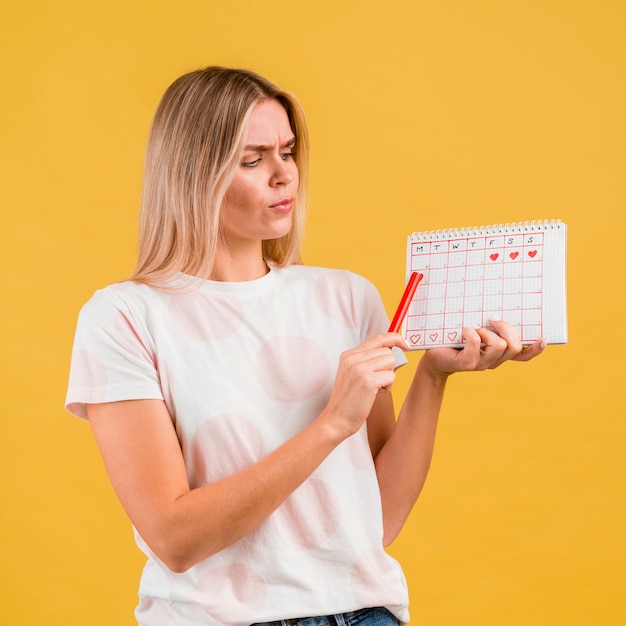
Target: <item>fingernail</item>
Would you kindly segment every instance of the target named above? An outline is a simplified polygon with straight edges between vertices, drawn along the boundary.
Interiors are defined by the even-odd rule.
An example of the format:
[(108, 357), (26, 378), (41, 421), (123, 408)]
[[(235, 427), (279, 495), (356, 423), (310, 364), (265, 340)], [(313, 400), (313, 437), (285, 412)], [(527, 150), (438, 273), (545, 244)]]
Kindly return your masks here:
[(490, 317), (489, 320), (491, 322), (497, 322), (501, 321), (501, 318), (497, 317)]
[(547, 345), (547, 340), (543, 339), (540, 345), (541, 349), (544, 349)]

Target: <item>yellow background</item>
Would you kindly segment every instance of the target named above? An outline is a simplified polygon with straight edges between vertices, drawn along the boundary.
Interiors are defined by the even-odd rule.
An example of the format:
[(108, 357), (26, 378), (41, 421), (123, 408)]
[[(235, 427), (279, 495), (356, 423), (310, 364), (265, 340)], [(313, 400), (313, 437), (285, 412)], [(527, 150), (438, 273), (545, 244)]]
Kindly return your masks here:
[[(568, 222), (569, 345), (550, 347), (542, 358), (528, 365), (512, 364), (494, 373), (459, 375), (451, 381), (443, 411), (434, 464), (424, 494), (392, 551), (403, 563), (409, 579), (414, 625), (439, 626), (617, 625), (626, 623), (626, 559), (624, 366), (626, 195), (626, 4), (621, 0), (272, 1), (260, 2), (131, 0), (83, 1), (3, 0), (0, 10), (0, 56), (3, 65), (0, 107), (2, 282), (2, 427), (0, 463), (0, 614), (10, 625), (131, 625), (142, 558), (133, 543), (131, 529), (110, 488), (87, 424), (64, 412), (63, 402), (77, 310), (95, 289), (129, 274), (133, 268), (144, 142), (153, 111), (165, 87), (182, 72), (213, 63), (251, 67), (298, 94), (308, 114), (312, 133), (312, 208), (305, 248), (306, 262), (348, 268), (368, 276), (378, 287), (391, 314), (403, 288), (406, 235), (415, 230), (556, 217)], [(410, 372), (404, 367), (394, 391), (400, 399)]]

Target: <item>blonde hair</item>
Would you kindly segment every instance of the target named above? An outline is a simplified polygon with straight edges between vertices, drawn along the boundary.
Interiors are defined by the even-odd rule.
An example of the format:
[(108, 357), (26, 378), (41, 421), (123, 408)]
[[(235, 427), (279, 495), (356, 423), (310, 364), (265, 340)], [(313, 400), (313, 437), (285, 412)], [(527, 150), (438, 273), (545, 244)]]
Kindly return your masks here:
[(263, 242), (263, 257), (278, 265), (287, 265), (301, 262), (299, 251), (307, 208), (308, 154), (308, 132), (303, 109), (295, 97), (252, 71), (214, 66), (185, 74), (176, 80), (165, 92), (156, 110), (147, 144), (140, 223), (138, 261), (131, 280), (152, 285), (162, 285), (181, 272), (193, 276), (208, 277), (213, 267), (216, 251), (222, 240), (220, 213), (223, 198), (239, 164), (249, 119), (255, 104), (267, 99), (276, 99), (285, 108), (296, 139), (294, 158), (299, 174), (299, 187), (295, 201), (292, 228), (284, 237)]

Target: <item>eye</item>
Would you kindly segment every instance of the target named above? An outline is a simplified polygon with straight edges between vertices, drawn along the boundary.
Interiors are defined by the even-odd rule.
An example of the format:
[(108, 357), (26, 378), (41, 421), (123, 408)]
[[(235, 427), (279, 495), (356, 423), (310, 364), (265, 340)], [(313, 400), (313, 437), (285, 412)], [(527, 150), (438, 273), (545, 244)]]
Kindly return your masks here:
[(284, 160), (288, 160), (289, 158), (293, 158), (295, 155), (293, 151), (289, 151), (281, 154), (281, 158)]
[(260, 157), (250, 161), (245, 161), (241, 162), (241, 166), (251, 168), (256, 166), (260, 163), (261, 159)]

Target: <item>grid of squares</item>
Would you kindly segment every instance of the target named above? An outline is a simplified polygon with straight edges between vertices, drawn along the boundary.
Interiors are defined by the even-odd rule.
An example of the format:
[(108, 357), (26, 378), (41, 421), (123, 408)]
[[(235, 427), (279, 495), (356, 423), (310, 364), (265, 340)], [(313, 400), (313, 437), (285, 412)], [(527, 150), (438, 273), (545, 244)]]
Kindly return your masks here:
[(405, 337), (410, 347), (421, 348), (461, 344), (461, 330), (467, 326), (488, 326), (490, 317), (505, 319), (511, 323), (524, 343), (529, 343), (543, 335), (542, 305), (544, 274), (544, 232), (510, 233), (464, 237), (447, 237), (427, 239), (410, 242), (409, 269), (421, 272), (424, 276), (412, 301), (405, 324)]

